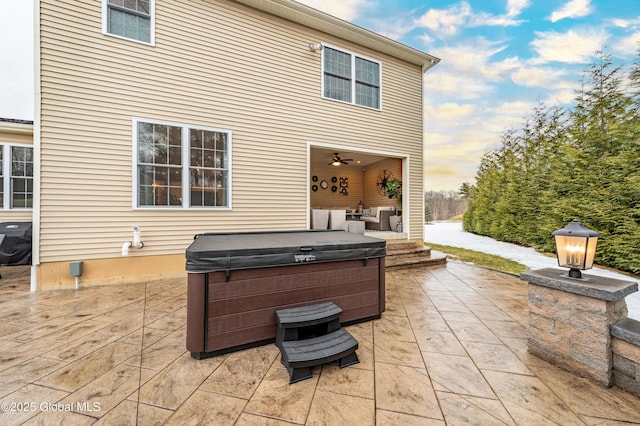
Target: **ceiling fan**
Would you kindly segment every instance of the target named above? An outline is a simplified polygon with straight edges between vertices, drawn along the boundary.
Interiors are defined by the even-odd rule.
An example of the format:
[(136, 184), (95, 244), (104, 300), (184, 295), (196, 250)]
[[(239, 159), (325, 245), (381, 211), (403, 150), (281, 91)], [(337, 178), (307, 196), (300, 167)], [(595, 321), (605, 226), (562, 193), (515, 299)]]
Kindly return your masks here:
[(349, 163), (347, 162), (352, 161), (354, 160), (352, 159), (341, 159), (337, 152), (336, 152), (331, 162), (327, 164), (335, 166), (339, 166), (342, 164), (348, 165)]

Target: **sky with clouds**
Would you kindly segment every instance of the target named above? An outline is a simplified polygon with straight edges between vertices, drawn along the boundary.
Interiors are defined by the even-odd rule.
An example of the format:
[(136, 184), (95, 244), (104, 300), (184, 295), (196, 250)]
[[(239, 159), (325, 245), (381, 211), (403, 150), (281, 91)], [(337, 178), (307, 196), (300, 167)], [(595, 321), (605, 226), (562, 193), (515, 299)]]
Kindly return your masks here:
[[(299, 0), (303, 3), (438, 57), (443, 60), (425, 75), (425, 185), (427, 190), (457, 190), (463, 182), (473, 183), (482, 153), (499, 144), (501, 134), (510, 128), (518, 128), (540, 100), (548, 105), (570, 104), (582, 77), (595, 52), (603, 48), (622, 64), (631, 64), (637, 56), (640, 33), (640, 0), (415, 0)], [(0, 118), (33, 119), (33, 1), (0, 0)]]

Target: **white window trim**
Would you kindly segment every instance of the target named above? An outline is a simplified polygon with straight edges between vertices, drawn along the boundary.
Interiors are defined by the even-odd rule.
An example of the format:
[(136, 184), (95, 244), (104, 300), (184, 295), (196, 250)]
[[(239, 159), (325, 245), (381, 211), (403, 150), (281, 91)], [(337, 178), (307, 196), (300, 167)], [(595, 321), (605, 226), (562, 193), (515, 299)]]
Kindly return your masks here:
[[(33, 207), (11, 207), (12, 196), (11, 181), (12, 176), (11, 173), (12, 162), (11, 149), (13, 147), (25, 147), (34, 149), (34, 146), (29, 144), (12, 143), (6, 142), (0, 142), (0, 149), (2, 149), (2, 157), (3, 183), (2, 181), (3, 189), (3, 206), (0, 211), (33, 211)], [(35, 157), (34, 158), (34, 176), (35, 174)], [(35, 198), (35, 187), (33, 197)], [(32, 177), (35, 183), (35, 176)], [(35, 149), (33, 154), (35, 155)]]
[(139, 43), (151, 46), (155, 46), (155, 0), (150, 0), (150, 35), (150, 41), (148, 42), (143, 41), (122, 36), (108, 32), (108, 0), (102, 0), (102, 33), (105, 35), (121, 39)]
[[(163, 211), (190, 210), (223, 211), (232, 210), (232, 137), (231, 130), (184, 123), (165, 121), (134, 117), (132, 123), (132, 210), (139, 210)], [(138, 122), (178, 127), (182, 127), (182, 145), (181, 149), (182, 157), (182, 206), (139, 206), (138, 193), (139, 195), (138, 178)], [(227, 171), (228, 177), (228, 206), (190, 206), (190, 176), (189, 169), (190, 147), (189, 128), (217, 132), (227, 133), (228, 137), (227, 141), (228, 147), (228, 166)]]
[[(370, 109), (376, 111), (381, 111), (383, 103), (382, 100), (382, 62), (378, 60), (365, 56), (343, 48), (324, 43), (322, 43), (323, 49), (321, 52), (321, 97), (328, 100)], [(346, 53), (351, 55), (351, 68), (352, 72), (351, 79), (351, 88), (352, 98), (351, 102), (340, 100), (324, 96), (325, 82), (325, 60), (324, 47), (326, 47)], [(365, 105), (359, 104), (355, 102), (356, 92), (355, 65), (355, 61), (356, 57), (376, 63), (379, 65), (379, 79), (378, 83), (379, 91), (379, 108), (376, 108)]]

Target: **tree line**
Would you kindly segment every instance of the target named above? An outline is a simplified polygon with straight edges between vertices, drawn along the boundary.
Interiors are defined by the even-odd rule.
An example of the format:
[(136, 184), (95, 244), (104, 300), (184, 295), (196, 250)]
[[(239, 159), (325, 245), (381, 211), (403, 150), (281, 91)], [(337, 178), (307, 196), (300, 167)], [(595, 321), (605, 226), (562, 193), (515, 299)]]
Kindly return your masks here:
[(463, 226), (466, 231), (488, 236), (500, 240), (533, 247), (542, 251), (555, 251), (551, 231), (564, 227), (571, 219), (579, 220), (588, 228), (600, 233), (596, 262), (636, 274), (640, 271), (640, 59), (624, 66), (614, 66), (610, 56), (604, 50), (596, 53), (594, 61), (584, 70), (581, 85), (569, 107), (551, 106), (539, 103), (525, 120), (521, 128), (511, 129), (502, 134), (499, 146), (483, 154), (476, 176), (476, 182), (469, 190), (469, 206), (463, 220)]
[(467, 199), (462, 193), (453, 191), (426, 191), (424, 195), (425, 205), (425, 222), (430, 222), (434, 220), (447, 220), (464, 214), (467, 208)]

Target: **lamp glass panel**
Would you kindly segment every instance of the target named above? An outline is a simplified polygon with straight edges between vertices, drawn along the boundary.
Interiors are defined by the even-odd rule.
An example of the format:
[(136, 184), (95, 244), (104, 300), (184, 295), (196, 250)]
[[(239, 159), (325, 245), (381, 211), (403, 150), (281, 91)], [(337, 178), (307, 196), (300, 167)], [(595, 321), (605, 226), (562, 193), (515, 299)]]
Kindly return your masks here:
[(587, 251), (587, 242), (588, 238), (571, 236), (555, 235), (555, 241), (559, 267), (566, 267), (578, 269), (585, 269), (585, 262)]
[(588, 238), (587, 249), (586, 254), (585, 269), (591, 269), (593, 266), (594, 261), (595, 257), (597, 244), (598, 240), (598, 237), (590, 237)]

